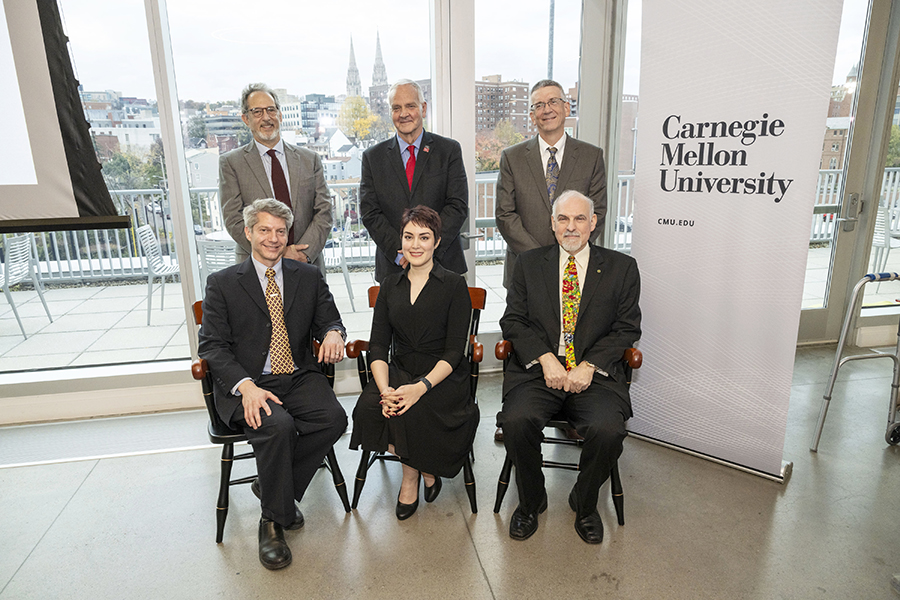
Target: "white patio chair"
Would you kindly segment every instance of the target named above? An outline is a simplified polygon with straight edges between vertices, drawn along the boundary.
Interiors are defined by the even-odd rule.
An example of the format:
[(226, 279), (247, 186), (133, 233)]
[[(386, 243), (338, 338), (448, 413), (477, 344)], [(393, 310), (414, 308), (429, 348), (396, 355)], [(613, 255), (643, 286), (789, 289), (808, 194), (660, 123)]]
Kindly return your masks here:
[(37, 277), (36, 269), (37, 265), (32, 252), (32, 235), (28, 234), (6, 238), (5, 243), (4, 281), (3, 290), (23, 335), (27, 340), (27, 335), (11, 294), (10, 287), (26, 279), (30, 279), (42, 303), (48, 317), (52, 323), (53, 319), (43, 295), (42, 287)]
[(159, 242), (150, 225), (143, 225), (137, 231), (143, 252), (147, 260), (149, 272), (148, 279), (148, 318), (147, 323), (149, 327), (151, 321), (152, 289), (153, 281), (158, 276), (161, 280), (161, 295), (160, 310), (164, 309), (164, 288), (166, 276), (179, 274), (179, 267), (177, 263), (166, 264), (162, 258)]
[(230, 240), (225, 241), (219, 240), (197, 240), (198, 252), (200, 260), (200, 274), (202, 287), (201, 294), (205, 295), (206, 282), (209, 275), (230, 266), (235, 265), (235, 257), (236, 245), (234, 241)]

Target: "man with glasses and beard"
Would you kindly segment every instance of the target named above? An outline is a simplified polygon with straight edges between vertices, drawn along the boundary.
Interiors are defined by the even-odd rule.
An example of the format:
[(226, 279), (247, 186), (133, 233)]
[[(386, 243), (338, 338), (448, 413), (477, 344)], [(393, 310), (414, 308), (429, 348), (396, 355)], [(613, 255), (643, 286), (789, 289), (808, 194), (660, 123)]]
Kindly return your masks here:
[(249, 84), (243, 91), (241, 98), (242, 120), (250, 129), (254, 139), (246, 145), (221, 156), (219, 166), (219, 196), (226, 228), (237, 244), (236, 260), (240, 263), (249, 256), (251, 249), (244, 232), (243, 209), (258, 199), (275, 198), (289, 207), (294, 215), (294, 223), (289, 232), (284, 258), (315, 264), (324, 272), (325, 265), (322, 252), (332, 229), (332, 207), (321, 160), (315, 152), (283, 142), (280, 134), (281, 114), (277, 94), (263, 83)]

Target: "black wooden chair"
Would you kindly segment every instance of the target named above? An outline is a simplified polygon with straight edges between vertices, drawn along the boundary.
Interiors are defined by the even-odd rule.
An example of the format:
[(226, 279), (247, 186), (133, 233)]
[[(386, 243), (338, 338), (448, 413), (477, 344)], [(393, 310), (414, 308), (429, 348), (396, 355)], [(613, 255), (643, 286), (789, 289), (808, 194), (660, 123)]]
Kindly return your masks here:
[[(619, 525), (624, 525), (624, 499), (621, 481), (618, 468), (617, 460), (610, 473), (611, 494)], [(512, 460), (506, 455), (498, 482), (497, 491), (494, 507), (494, 513), (499, 513), (502, 503), (510, 482), (513, 465)], [(630, 386), (633, 369), (641, 368), (642, 360), (642, 353), (637, 348), (630, 348), (625, 351), (623, 358), (627, 382)], [(496, 358), (503, 361), (504, 372), (512, 355), (513, 346), (509, 340), (501, 340), (496, 344), (495, 351)], [(542, 443), (583, 447), (583, 439), (578, 436), (568, 436), (564, 438), (545, 436)], [(561, 431), (572, 430), (572, 426), (567, 420), (564, 414), (560, 413), (555, 416), (547, 423), (546, 427), (551, 427)], [(580, 464), (547, 460), (542, 460), (542, 468), (556, 468), (576, 471), (580, 470)]]
[[(234, 455), (234, 444), (248, 440), (242, 431), (233, 429), (223, 422), (215, 408), (214, 402), (212, 374), (205, 358), (192, 362), (192, 377), (201, 382), (204, 399), (209, 416), (208, 435), (211, 442), (222, 446), (220, 485), (217, 503), (217, 525), (216, 542), (221, 544), (228, 511), (230, 486), (251, 483), (256, 479), (256, 475), (231, 480), (233, 461), (250, 459), (256, 457), (252, 451)], [(346, 485), (334, 452), (333, 447), (326, 456), (322, 465), (330, 471), (336, 488), (346, 512), (351, 512)], [(202, 324), (202, 302), (198, 301), (193, 304), (193, 311), (195, 322), (198, 326)], [(334, 365), (325, 365), (323, 369), (330, 385), (334, 385)], [(318, 342), (314, 340), (314, 352), (318, 347)]]
[[(478, 383), (479, 367), (483, 357), (483, 345), (477, 341), (477, 337), (481, 311), (485, 308), (486, 290), (478, 287), (468, 287), (472, 306), (472, 314), (470, 322), (467, 356), (470, 372), (470, 394), (475, 399)], [(357, 471), (352, 504), (352, 508), (356, 509), (365, 483), (367, 471), (376, 460), (389, 461), (399, 461), (398, 457), (390, 454), (377, 453), (369, 451), (361, 451), (361, 460)], [(360, 382), (363, 390), (372, 377), (370, 366), (371, 359), (368, 354), (369, 342), (365, 340), (353, 340), (347, 344), (347, 358), (357, 358)], [(471, 448), (463, 468), (464, 479), (472, 513), (477, 513), (476, 488), (473, 468), (474, 454)], [(371, 286), (368, 291), (369, 306), (374, 307), (379, 291), (379, 286)]]

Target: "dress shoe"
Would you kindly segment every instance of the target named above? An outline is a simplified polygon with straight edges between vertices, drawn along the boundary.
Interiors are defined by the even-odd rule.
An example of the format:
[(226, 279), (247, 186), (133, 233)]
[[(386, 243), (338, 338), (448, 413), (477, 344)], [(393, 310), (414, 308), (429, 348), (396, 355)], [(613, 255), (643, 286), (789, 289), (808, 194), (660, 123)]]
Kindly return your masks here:
[(575, 529), (582, 540), (589, 544), (598, 544), (602, 542), (603, 536), (603, 526), (602, 521), (598, 512), (595, 509), (592, 513), (584, 517), (576, 518), (575, 525)]
[(542, 502), (536, 513), (526, 513), (520, 506), (515, 509), (510, 521), (509, 534), (512, 539), (521, 540), (527, 539), (533, 535), (538, 527), (538, 515), (544, 512), (547, 508), (547, 496), (545, 492)]
[(416, 512), (419, 502), (418, 494), (419, 484), (421, 480), (421, 475), (418, 475), (416, 487), (417, 497), (413, 503), (409, 504), (400, 503), (398, 491), (398, 499), (395, 513), (398, 519), (402, 521), (409, 518)]
[(425, 486), (424, 489), (424, 498), (426, 502), (430, 503), (434, 501), (438, 496), (441, 490), (442, 486), (442, 481), (440, 477), (436, 476), (433, 484), (431, 487)]
[(264, 517), (260, 519), (258, 538), (259, 542), (259, 555), (260, 561), (265, 568), (272, 570), (280, 569), (289, 565), (292, 560), (292, 556), (291, 551), (286, 542), (284, 537), (283, 528), (275, 522)]
[[(305, 523), (305, 520), (303, 515), (299, 508), (295, 506), (295, 517), (293, 522), (284, 529), (293, 530), (297, 530), (303, 527)], [(261, 495), (259, 483), (259, 479), (257, 477), (251, 484), (251, 490), (258, 499), (261, 499)]]

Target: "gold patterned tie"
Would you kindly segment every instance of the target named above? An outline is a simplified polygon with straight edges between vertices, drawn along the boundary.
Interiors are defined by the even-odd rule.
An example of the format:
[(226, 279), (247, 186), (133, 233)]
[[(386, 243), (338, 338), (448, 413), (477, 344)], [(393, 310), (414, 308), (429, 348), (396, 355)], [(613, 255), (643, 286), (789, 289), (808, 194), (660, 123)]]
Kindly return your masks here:
[(274, 269), (268, 268), (265, 274), (268, 281), (265, 294), (272, 324), (272, 334), (270, 348), (271, 374), (289, 374), (293, 372), (293, 362), (288, 335), (285, 324), (283, 310), (283, 304), (280, 292), (276, 282)]
[(563, 329), (565, 344), (566, 369), (570, 370), (576, 366), (574, 347), (574, 336), (580, 301), (580, 289), (574, 256), (570, 255), (568, 261), (562, 285), (563, 319)]

